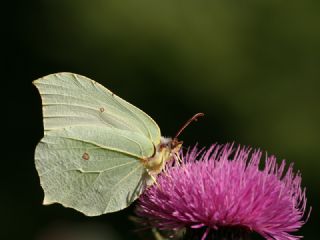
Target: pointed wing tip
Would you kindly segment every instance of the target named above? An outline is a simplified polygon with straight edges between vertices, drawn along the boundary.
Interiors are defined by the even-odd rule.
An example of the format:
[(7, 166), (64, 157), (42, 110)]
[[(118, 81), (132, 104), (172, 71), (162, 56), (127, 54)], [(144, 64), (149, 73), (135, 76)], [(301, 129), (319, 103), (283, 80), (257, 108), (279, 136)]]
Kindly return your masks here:
[(37, 87), (37, 83), (39, 82), (40, 78), (38, 79), (34, 80), (33, 79), (32, 84)]
[(48, 199), (49, 198), (45, 196), (43, 200), (42, 204), (46, 206), (49, 205), (53, 205), (51, 204), (57, 203), (61, 204), (63, 207), (67, 208), (71, 208), (85, 215), (86, 216), (90, 217), (99, 216), (105, 214), (104, 212), (90, 211), (89, 211), (82, 209), (76, 208), (68, 204), (52, 200)]
[(44, 197), (42, 204), (45, 205), (50, 205), (54, 203), (54, 201), (50, 200), (46, 197)]
[(62, 74), (62, 76), (65, 75), (79, 75), (71, 72), (58, 72), (56, 73), (49, 74), (39, 78), (32, 81), (32, 84), (36, 86), (37, 84), (46, 79), (52, 76), (60, 76), (60, 78)]
[(38, 88), (38, 84), (40, 83), (40, 85), (42, 81), (46, 79), (44, 78), (46, 78), (51, 75), (53, 75), (51, 74), (49, 75), (47, 75), (39, 78), (32, 81), (32, 84)]

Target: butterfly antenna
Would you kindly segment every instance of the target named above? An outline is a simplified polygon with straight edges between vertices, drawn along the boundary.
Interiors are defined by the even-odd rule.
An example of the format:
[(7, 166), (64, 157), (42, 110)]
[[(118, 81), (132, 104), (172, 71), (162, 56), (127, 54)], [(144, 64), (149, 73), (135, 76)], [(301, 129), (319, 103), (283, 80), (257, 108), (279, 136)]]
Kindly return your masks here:
[(204, 116), (204, 113), (198, 113), (196, 114), (187, 121), (180, 129), (176, 134), (174, 138), (174, 139), (178, 139), (177, 138), (183, 131), (191, 122), (199, 120), (198, 119), (198, 117), (200, 117)]

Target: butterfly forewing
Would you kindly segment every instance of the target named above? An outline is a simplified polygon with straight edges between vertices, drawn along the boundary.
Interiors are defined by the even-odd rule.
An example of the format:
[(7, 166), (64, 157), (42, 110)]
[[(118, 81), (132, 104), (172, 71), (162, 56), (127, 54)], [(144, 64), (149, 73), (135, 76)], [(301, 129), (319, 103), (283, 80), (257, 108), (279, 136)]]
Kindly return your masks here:
[(155, 145), (159, 144), (161, 134), (158, 126), (149, 116), (139, 109), (117, 96), (107, 89), (98, 83), (90, 79), (83, 76), (71, 73), (56, 73), (39, 79), (33, 82), (38, 88), (42, 99), (43, 109), (44, 127), (45, 131), (63, 128), (68, 126), (81, 125), (101, 125), (105, 127), (109, 127), (139, 132), (147, 136)]

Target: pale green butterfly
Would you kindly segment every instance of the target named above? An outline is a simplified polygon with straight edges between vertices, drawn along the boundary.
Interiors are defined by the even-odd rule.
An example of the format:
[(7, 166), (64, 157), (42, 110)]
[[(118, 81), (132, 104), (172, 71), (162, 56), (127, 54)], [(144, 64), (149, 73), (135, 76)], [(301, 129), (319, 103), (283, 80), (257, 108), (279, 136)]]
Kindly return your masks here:
[(45, 194), (43, 204), (59, 203), (66, 207), (71, 207), (89, 216), (94, 216), (116, 211), (126, 208), (141, 194), (145, 187), (154, 183), (157, 175), (163, 170), (166, 163), (171, 160), (177, 160), (179, 151), (182, 144), (176, 138), (188, 124), (203, 114), (197, 114), (186, 123), (173, 139), (161, 137), (160, 129), (153, 119), (141, 110), (122, 99), (98, 83), (86, 77), (71, 73), (58, 73), (46, 76), (33, 82), (40, 92), (43, 108), (44, 136), (37, 146), (35, 153), (35, 164), (40, 178), (40, 182)]

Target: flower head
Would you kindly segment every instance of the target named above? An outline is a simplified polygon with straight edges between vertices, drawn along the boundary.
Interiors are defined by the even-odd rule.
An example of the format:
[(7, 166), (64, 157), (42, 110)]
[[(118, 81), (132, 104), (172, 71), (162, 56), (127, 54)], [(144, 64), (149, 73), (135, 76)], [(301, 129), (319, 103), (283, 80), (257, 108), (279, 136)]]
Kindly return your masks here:
[(302, 237), (291, 235), (291, 232), (297, 231), (305, 222), (304, 217), (306, 206), (305, 190), (301, 188), (301, 178), (299, 173), (294, 174), (292, 163), (285, 173), (285, 161), (278, 165), (274, 156), (266, 157), (263, 169), (259, 169), (262, 152), (258, 150), (253, 151), (248, 148), (235, 148), (231, 145), (219, 146), (214, 145), (206, 151), (195, 148), (185, 154), (181, 154), (182, 164), (169, 166), (157, 179), (157, 183), (147, 189), (139, 199), (136, 211), (137, 215), (146, 219), (154, 226), (163, 230), (181, 229), (185, 227), (189, 229), (206, 229), (201, 239), (205, 239), (208, 233), (230, 228), (243, 229), (256, 232), (267, 239), (295, 240)]

